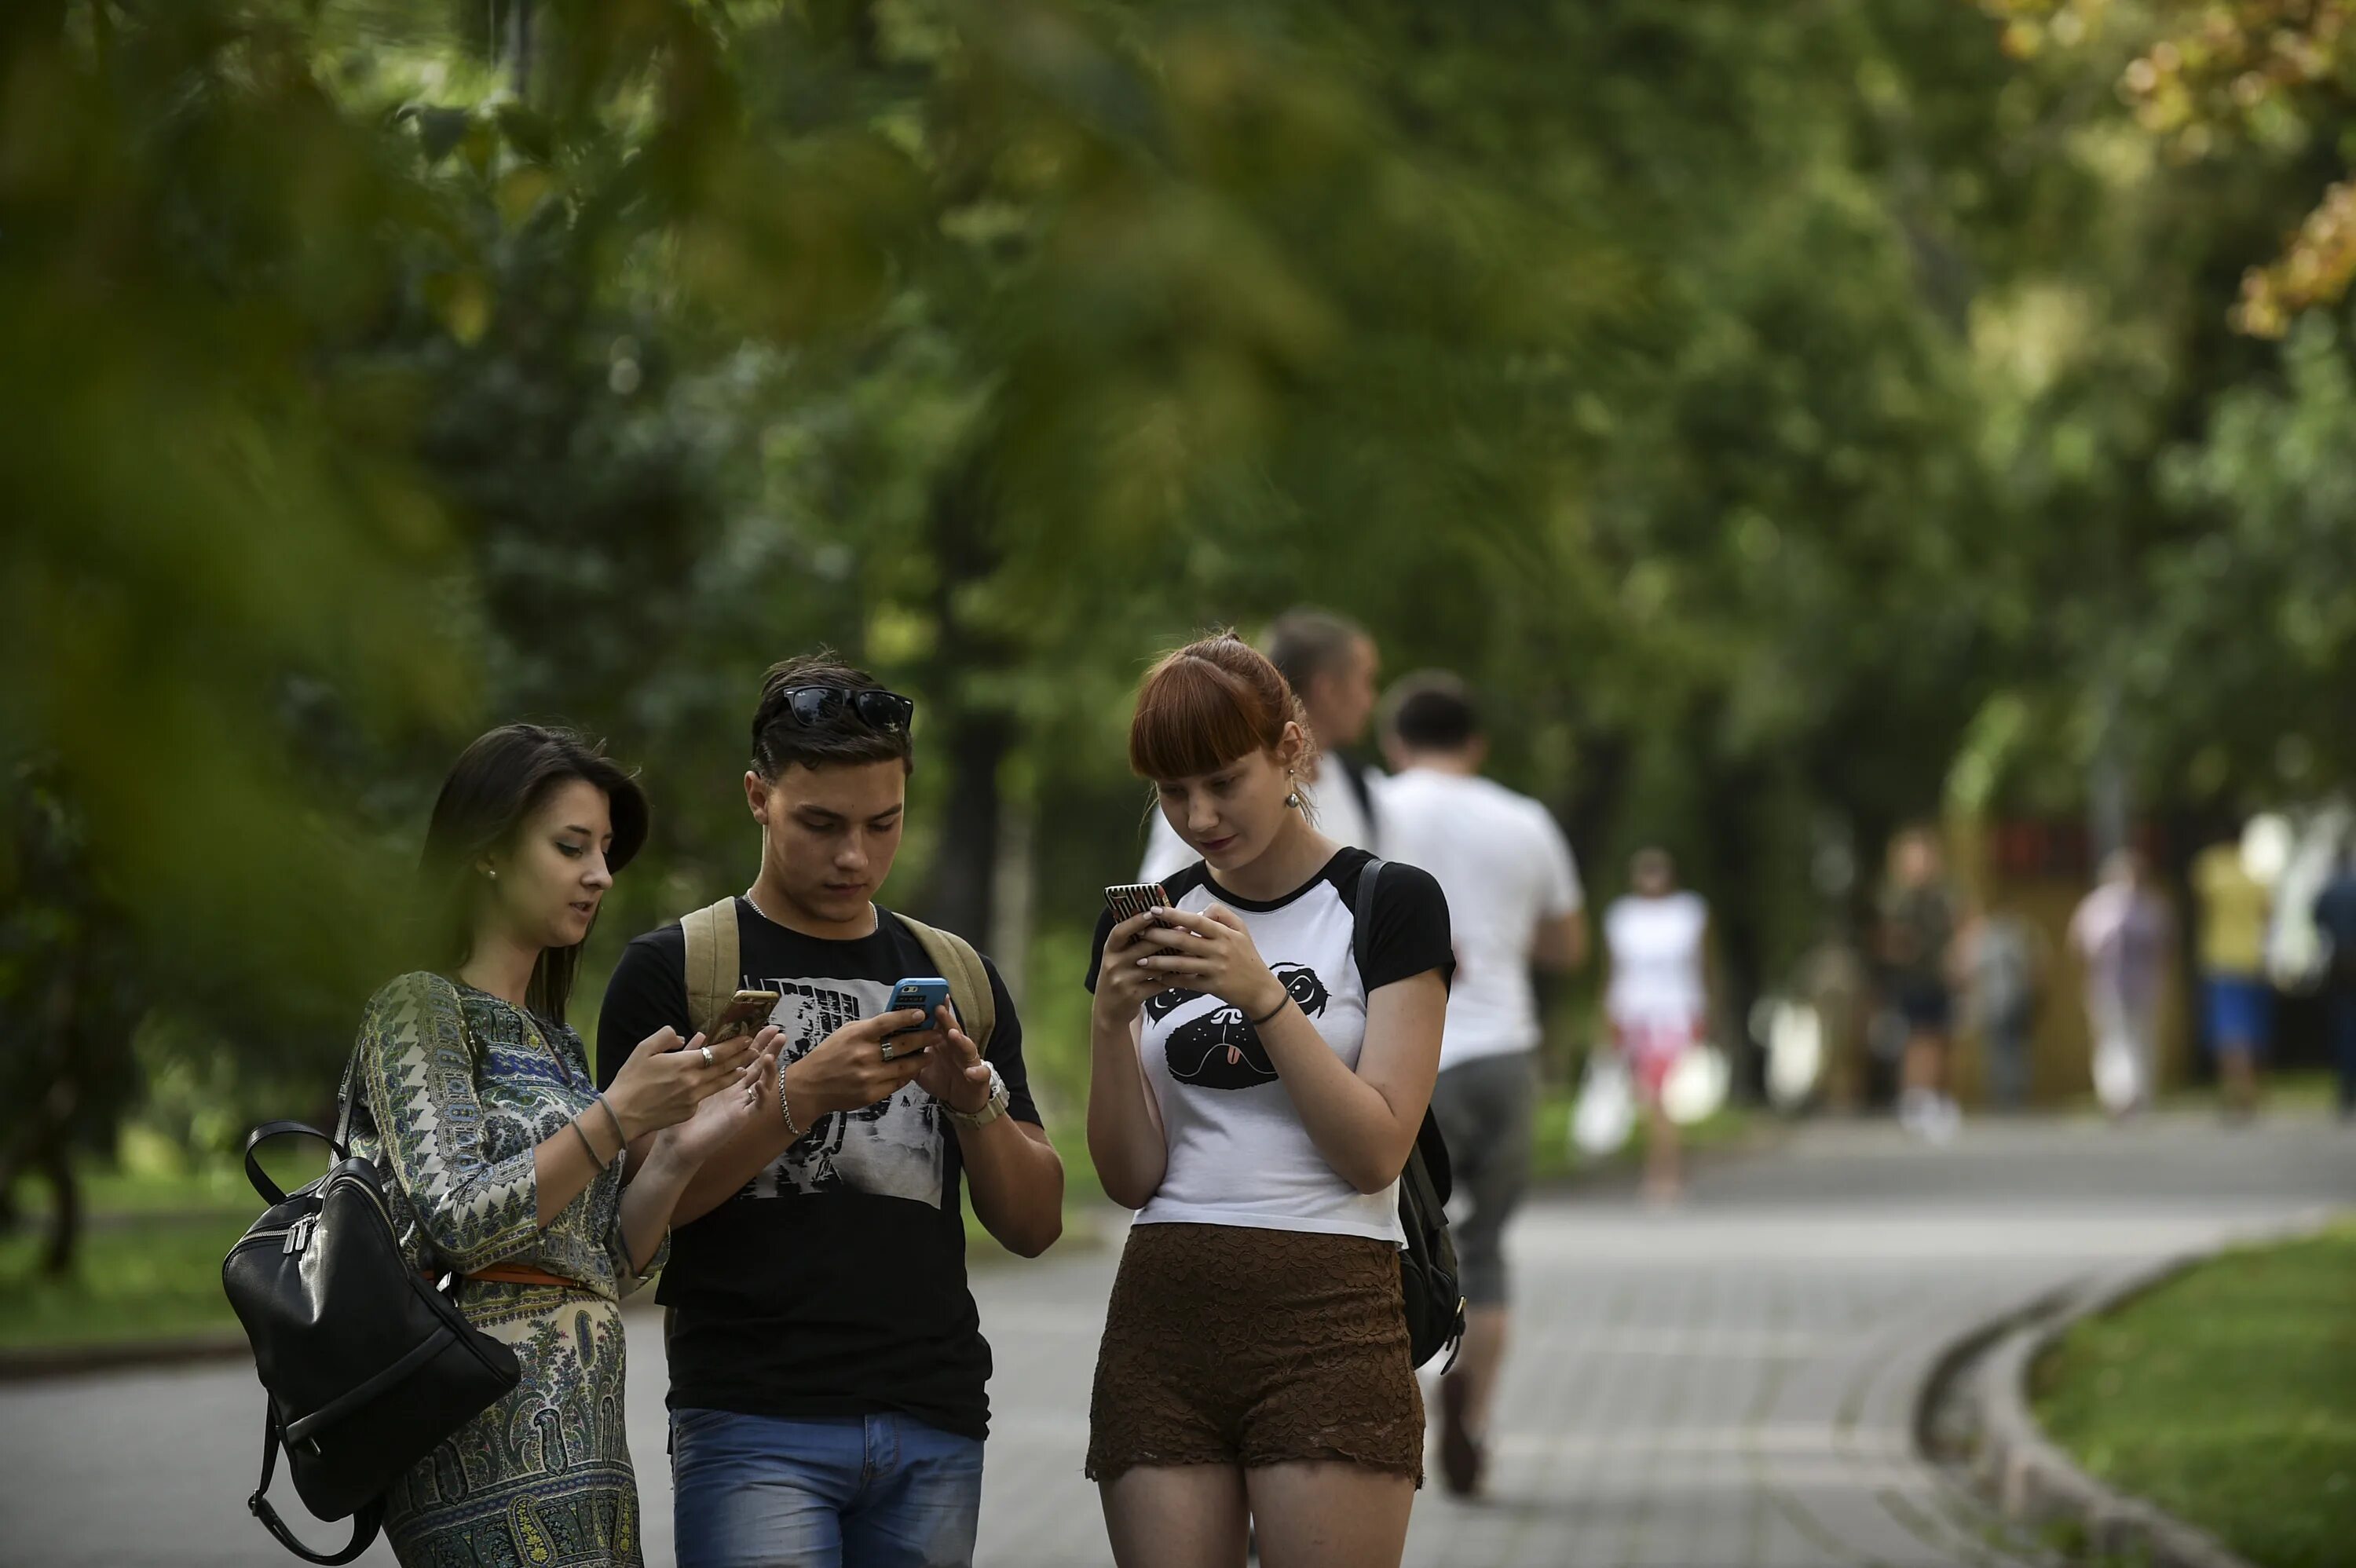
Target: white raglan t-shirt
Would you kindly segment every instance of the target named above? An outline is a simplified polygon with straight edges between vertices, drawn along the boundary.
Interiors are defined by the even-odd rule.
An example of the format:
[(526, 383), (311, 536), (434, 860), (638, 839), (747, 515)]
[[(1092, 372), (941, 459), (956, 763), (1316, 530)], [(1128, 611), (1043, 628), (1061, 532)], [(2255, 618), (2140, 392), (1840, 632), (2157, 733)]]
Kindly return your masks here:
[[(1202, 992), (1173, 987), (1149, 999), (1141, 1010), (1141, 1063), (1162, 1122), (1167, 1146), (1165, 1178), (1135, 1222), (1184, 1222), (1360, 1236), (1401, 1243), (1395, 1184), (1376, 1194), (1359, 1193), (1316, 1149), (1256, 1032), (1238, 1009)], [(1280, 900), (1249, 901), (1215, 888), (1200, 860), (1164, 880), (1176, 907), (1198, 912), (1220, 902), (1243, 920), (1259, 953), (1330, 1047), (1355, 1071), (1364, 1041), (1368, 994), (1389, 983), (1436, 969), (1446, 978), (1453, 966), (1446, 901), (1431, 876), (1410, 865), (1387, 864), (1376, 888), (1365, 974), (1354, 955), (1354, 904), (1360, 871), (1373, 857), (1355, 848), (1341, 850), (1306, 884)], [(1112, 918), (1100, 919), (1087, 983), (1093, 991)]]

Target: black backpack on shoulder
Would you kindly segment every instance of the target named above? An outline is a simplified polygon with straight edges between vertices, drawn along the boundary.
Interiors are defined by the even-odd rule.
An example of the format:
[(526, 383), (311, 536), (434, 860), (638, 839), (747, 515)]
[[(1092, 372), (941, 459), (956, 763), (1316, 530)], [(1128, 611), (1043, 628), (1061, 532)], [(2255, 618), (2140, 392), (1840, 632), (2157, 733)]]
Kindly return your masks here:
[[(393, 1482), (460, 1425), (494, 1403), (520, 1381), (519, 1364), (509, 1348), (466, 1323), (452, 1296), (403, 1263), (376, 1165), (348, 1153), (351, 1101), (359, 1090), (349, 1079), (334, 1138), (301, 1123), (276, 1120), (252, 1129), (244, 1154), (245, 1172), (270, 1207), (229, 1252), (222, 1267), (223, 1287), (248, 1334), (267, 1401), (262, 1478), (247, 1505), (281, 1545), (312, 1563), (347, 1564), (369, 1548), (381, 1529), (384, 1495)], [(310, 1511), (324, 1520), (355, 1517), (352, 1541), (334, 1556), (314, 1552), (295, 1538), (266, 1499), (283, 1442), (297, 1493)], [(289, 1195), (272, 1181), (255, 1157), (261, 1143), (293, 1134), (328, 1141), (337, 1161), (324, 1177)]]
[[(1447, 1147), (1434, 1115), (1428, 1109), (1398, 1183), (1398, 1211), (1407, 1243), (1400, 1255), (1403, 1298), (1413, 1366), (1421, 1367), (1445, 1349), (1450, 1355), (1440, 1371), (1451, 1370), (1465, 1328), (1465, 1302), (1445, 1211), (1452, 1188), (1452, 1171)], [(1364, 976), (1377, 877), (1387, 862), (1375, 857), (1361, 870), (1354, 905), (1353, 947)]]

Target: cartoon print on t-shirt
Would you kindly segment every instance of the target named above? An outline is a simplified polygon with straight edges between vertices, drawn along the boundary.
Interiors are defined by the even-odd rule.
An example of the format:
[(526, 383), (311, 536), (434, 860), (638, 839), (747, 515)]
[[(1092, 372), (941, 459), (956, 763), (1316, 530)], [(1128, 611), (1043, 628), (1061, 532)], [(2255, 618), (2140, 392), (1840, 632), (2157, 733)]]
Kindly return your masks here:
[[(802, 1137), (755, 1176), (743, 1192), (755, 1199), (848, 1190), (906, 1199), (939, 1208), (945, 1172), (945, 1128), (937, 1101), (913, 1083), (870, 1106), (820, 1117)], [(884, 1011), (890, 987), (861, 978), (821, 982), (748, 978), (744, 984), (778, 990), (781, 998), (770, 1019), (783, 1029), (780, 1061), (789, 1062), (808, 1053), (841, 1026)]]
[[(1237, 1090), (1273, 1082), (1278, 1075), (1258, 1036), (1239, 1008), (1222, 1002), (1211, 1010), (1172, 1029), (1164, 1047), (1171, 1075), (1179, 1082), (1207, 1089)], [(1322, 1015), (1329, 998), (1323, 981), (1308, 966), (1281, 963), (1271, 965), (1272, 971), (1306, 1016)], [(1204, 993), (1173, 989), (1148, 999), (1148, 1018), (1157, 1020)]]

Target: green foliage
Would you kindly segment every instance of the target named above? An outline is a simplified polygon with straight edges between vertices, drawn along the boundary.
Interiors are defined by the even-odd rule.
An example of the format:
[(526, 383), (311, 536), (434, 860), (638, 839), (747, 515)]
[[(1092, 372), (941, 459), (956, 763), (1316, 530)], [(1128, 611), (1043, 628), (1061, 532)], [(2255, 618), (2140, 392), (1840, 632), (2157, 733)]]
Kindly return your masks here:
[[(826, 641), (919, 699), (916, 812), (894, 899), (1011, 945), (1033, 909), (1033, 1051), (1076, 1104), (1073, 984), (1098, 889), (1133, 863), (1142, 800), (1119, 745), (1133, 679), (1158, 647), (1312, 599), (1366, 621), (1394, 669), (1444, 663), (1474, 678), (1495, 717), (1497, 771), (1561, 811), (1601, 891), (1636, 840), (1666, 840), (1717, 903), (1739, 1003), (1834, 918), (1811, 869), (1953, 795), (1990, 809), (2073, 809), (2089, 760), (2126, 749), (2154, 800), (2307, 785), (2340, 754), (2332, 707), (2351, 630), (2328, 567), (2347, 529), (2344, 343), (2318, 327), (2280, 350), (2231, 334), (2222, 302), (2312, 199), (2312, 175), (2256, 144), (2180, 166), (2126, 122), (2110, 87), (2138, 46), (2121, 33), (2022, 60), (1976, 6), (1763, 7), (1736, 0), (1460, 5), (924, 0), (188, 0), (168, 6), (41, 0), (0, 21), (0, 750), (37, 766), (80, 849), (69, 874), (16, 895), (119, 928), (157, 1120), (211, 1137), (232, 1105), (328, 1082), (359, 997), (397, 963), (407, 863), (441, 772), (474, 726), (520, 716), (573, 720), (646, 773), (654, 838), (613, 899), (591, 958), (747, 876), (742, 731), (764, 666)], [(2286, 776), (2283, 735), (2302, 737), (2310, 775)]]

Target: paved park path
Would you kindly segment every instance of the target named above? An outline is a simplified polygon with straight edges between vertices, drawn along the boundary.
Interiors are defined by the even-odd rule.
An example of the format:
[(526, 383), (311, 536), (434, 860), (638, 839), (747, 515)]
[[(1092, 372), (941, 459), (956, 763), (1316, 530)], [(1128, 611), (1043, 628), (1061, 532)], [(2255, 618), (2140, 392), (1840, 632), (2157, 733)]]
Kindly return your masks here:
[[(1534, 1202), (1512, 1234), (1523, 1316), (1502, 1404), (1492, 1499), (1466, 1507), (1429, 1488), (1417, 1506), (1408, 1559), (1415, 1565), (1905, 1568), (2016, 1563), (1976, 1509), (1915, 1457), (1911, 1430), (1916, 1392), (1940, 1347), (1974, 1323), (2072, 1280), (2356, 1203), (2356, 1132), (2286, 1115), (2244, 1132), (2182, 1115), (2117, 1131), (2092, 1123), (1975, 1124), (1949, 1148), (1924, 1149), (1879, 1126), (1820, 1125), (1764, 1153), (1708, 1167), (1685, 1209), (1650, 1216), (1622, 1191), (1585, 1191)], [(221, 1365), (0, 1387), (0, 1568), (191, 1568), (289, 1562), (243, 1510), (258, 1457), (260, 1398), (249, 1367)], [(1099, 1568), (1108, 1562), (1093, 1489), (1079, 1477), (1088, 1384), (1114, 1256), (1103, 1249), (979, 1272), (977, 1294), (999, 1360), (980, 1562), (991, 1568)], [(653, 1565), (670, 1562), (658, 1320), (634, 1313), (630, 1413)], [(360, 1561), (391, 1564), (381, 1545)]]

